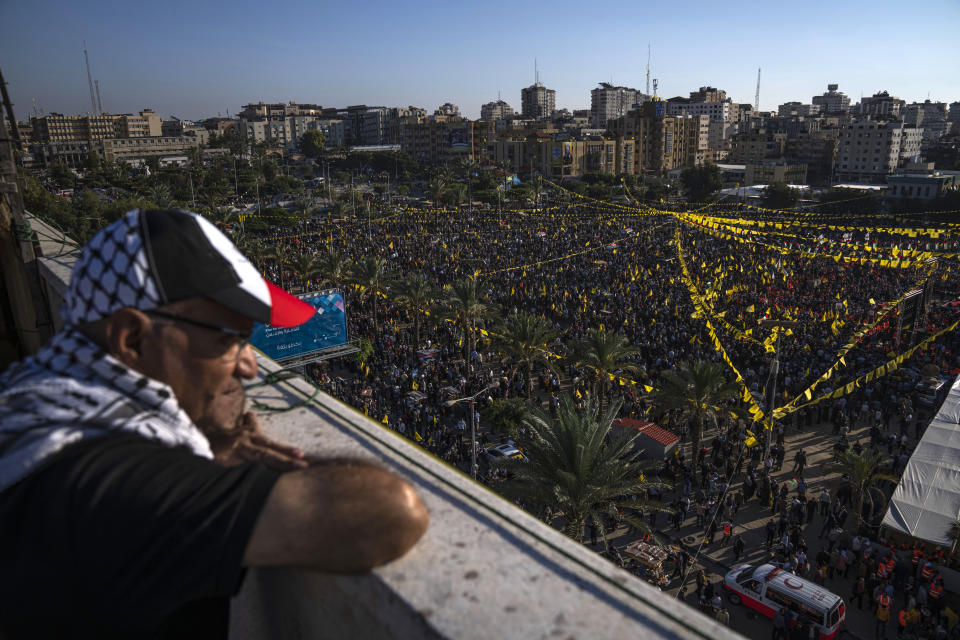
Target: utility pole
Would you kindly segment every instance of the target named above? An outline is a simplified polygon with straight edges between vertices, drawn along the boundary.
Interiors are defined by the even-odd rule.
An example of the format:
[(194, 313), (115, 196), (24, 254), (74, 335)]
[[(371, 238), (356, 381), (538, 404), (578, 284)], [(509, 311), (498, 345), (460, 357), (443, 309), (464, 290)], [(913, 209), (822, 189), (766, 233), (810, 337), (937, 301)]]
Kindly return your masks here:
[[(778, 333), (774, 355), (771, 365), (766, 390), (767, 397), (766, 402), (768, 428), (765, 439), (763, 463), (769, 458), (774, 424), (773, 412), (776, 399), (776, 390), (777, 376), (779, 372), (779, 350), (782, 337)], [(762, 319), (759, 324), (763, 328), (771, 327), (783, 329), (795, 327), (798, 323), (794, 321), (790, 321), (770, 319)]]
[(49, 309), (41, 284), (35, 247), (35, 236), (26, 218), (14, 158), (14, 145), (19, 149), (21, 144), (14, 114), (3, 76), (0, 72), (0, 158), (0, 271), (4, 280), (20, 353), (25, 356), (36, 352), (53, 332)]

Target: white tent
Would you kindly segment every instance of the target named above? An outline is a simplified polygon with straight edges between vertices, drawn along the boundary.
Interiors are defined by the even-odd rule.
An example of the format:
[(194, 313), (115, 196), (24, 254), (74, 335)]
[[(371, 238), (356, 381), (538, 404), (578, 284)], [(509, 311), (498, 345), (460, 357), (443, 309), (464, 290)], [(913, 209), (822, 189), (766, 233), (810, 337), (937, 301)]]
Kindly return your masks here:
[(932, 543), (950, 546), (952, 542), (947, 535), (948, 529), (960, 516), (960, 377), (958, 377), (936, 416), (932, 420), (907, 465), (902, 478), (893, 495), (882, 523), (886, 527)]

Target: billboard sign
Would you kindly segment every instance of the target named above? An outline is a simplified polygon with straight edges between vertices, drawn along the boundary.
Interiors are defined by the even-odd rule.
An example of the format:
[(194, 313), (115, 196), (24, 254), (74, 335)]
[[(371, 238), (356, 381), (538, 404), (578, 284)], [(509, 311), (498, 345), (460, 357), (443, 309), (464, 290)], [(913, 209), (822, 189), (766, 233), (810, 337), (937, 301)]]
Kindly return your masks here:
[(259, 323), (255, 324), (251, 338), (251, 344), (273, 360), (280, 361), (298, 357), (345, 345), (347, 341), (347, 332), (344, 293), (339, 290), (327, 290), (298, 295), (298, 298), (312, 305), (317, 311), (313, 317), (301, 326), (289, 328), (279, 328)]

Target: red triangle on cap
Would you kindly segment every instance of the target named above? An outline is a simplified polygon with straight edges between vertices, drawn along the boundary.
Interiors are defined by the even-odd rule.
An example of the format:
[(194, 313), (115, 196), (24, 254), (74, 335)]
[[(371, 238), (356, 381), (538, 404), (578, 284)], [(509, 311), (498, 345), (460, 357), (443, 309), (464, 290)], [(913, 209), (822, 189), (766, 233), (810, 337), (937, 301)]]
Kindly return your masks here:
[(276, 327), (295, 327), (307, 322), (316, 313), (316, 309), (311, 305), (297, 298), (267, 280), (266, 282), (271, 298), (271, 312), (270, 325)]

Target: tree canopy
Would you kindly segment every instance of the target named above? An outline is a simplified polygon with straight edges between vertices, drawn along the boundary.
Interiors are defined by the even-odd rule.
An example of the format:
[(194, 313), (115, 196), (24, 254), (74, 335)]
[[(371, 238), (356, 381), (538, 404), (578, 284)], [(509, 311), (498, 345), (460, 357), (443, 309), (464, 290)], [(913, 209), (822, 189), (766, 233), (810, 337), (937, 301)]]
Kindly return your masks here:
[(779, 209), (790, 209), (795, 205), (799, 198), (800, 194), (798, 190), (792, 188), (784, 182), (772, 182), (764, 189), (763, 202), (764, 208)]
[(681, 180), (683, 192), (686, 199), (691, 202), (699, 202), (706, 201), (715, 192), (722, 188), (721, 172), (718, 166), (711, 163), (701, 165), (685, 169), (681, 175)]

